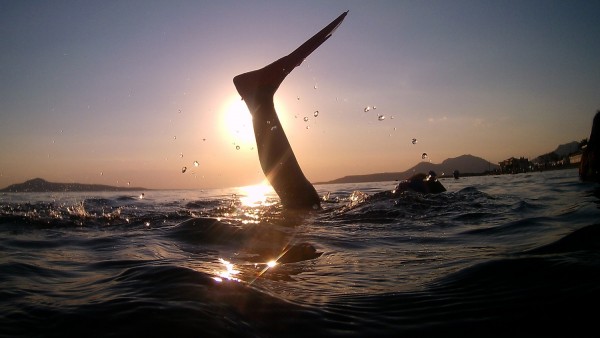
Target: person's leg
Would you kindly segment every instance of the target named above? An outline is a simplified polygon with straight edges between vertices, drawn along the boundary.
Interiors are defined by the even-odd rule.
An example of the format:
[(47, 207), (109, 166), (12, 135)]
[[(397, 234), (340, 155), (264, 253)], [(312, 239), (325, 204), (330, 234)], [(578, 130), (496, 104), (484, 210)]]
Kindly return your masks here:
[(294, 68), (302, 63), (304, 59), (330, 37), (333, 32), (343, 20), (347, 13), (346, 11), (321, 31), (308, 40), (293, 52), (261, 69), (238, 75), (233, 80), (235, 87), (245, 102), (253, 118), (253, 125), (258, 151), (260, 164), (267, 178), (280, 198), (282, 204), (285, 208), (300, 209), (316, 209), (320, 207), (320, 200), (314, 188), (304, 175), (298, 163), (276, 113), (273, 100), (274, 95), (280, 85), (285, 78)]

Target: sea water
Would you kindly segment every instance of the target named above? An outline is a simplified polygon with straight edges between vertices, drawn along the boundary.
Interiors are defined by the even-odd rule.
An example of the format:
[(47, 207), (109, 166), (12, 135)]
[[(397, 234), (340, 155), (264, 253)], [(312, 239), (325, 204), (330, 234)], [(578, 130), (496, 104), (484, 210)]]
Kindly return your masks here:
[[(262, 199), (248, 202), (247, 190), (237, 188), (216, 190), (153, 190), (135, 193), (8, 193), (0, 194), (0, 336), (7, 337), (167, 337), (445, 337), (452, 336), (493, 337), (597, 336), (597, 309), (600, 299), (600, 186), (579, 182), (576, 169), (512, 175), (470, 177), (440, 180), (449, 191), (435, 196), (407, 192), (394, 197), (383, 192), (394, 188), (394, 182), (324, 185), (315, 187), (324, 199), (322, 211), (297, 213), (283, 211), (272, 192)], [(318, 252), (289, 262), (282, 258), (287, 249), (300, 244), (315, 248)]]

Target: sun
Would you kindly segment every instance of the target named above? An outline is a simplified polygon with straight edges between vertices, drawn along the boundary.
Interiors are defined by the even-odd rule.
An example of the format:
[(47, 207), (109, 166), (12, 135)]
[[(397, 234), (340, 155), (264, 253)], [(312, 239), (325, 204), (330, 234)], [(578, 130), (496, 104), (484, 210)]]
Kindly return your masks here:
[[(256, 148), (256, 144), (252, 122), (252, 117), (244, 101), (237, 95), (232, 95), (225, 103), (222, 110), (221, 130), (226, 138), (237, 146), (252, 149)], [(276, 97), (273, 102), (279, 118), (282, 124), (286, 125), (290, 123), (289, 118), (286, 113), (286, 106)]]
[(238, 96), (232, 96), (225, 105), (222, 114), (222, 128), (226, 137), (230, 138), (232, 142), (239, 146), (248, 147), (252, 147), (255, 143), (254, 133), (252, 125), (252, 119), (244, 101)]

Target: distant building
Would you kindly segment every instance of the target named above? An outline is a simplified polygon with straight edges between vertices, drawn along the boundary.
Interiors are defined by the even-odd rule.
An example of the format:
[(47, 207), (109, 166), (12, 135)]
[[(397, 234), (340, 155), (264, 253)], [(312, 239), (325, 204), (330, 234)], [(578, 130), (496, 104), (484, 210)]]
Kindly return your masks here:
[(583, 153), (579, 152), (577, 153), (571, 154), (569, 157), (569, 163), (572, 164), (577, 164), (581, 162), (582, 154)]
[(499, 162), (501, 173), (506, 174), (513, 174), (527, 172), (530, 168), (530, 164), (527, 158), (522, 157), (518, 159), (513, 157), (510, 158), (503, 161)]

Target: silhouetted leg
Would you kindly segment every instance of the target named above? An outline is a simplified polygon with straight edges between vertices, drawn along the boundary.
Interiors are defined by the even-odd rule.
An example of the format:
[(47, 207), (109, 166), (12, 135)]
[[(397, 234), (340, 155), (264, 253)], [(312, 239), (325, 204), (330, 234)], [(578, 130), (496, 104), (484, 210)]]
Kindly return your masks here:
[(320, 208), (320, 200), (313, 186), (304, 176), (278, 118), (274, 105), (273, 98), (275, 93), (284, 79), (294, 68), (302, 63), (304, 59), (330, 37), (333, 32), (346, 17), (346, 11), (326, 27), (303, 44), (293, 52), (261, 69), (238, 75), (233, 80), (235, 87), (245, 102), (253, 118), (253, 125), (258, 151), (260, 164), (267, 178), (280, 198), (283, 206), (287, 208), (300, 209)]

